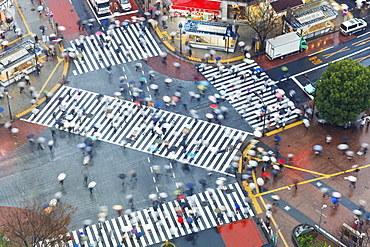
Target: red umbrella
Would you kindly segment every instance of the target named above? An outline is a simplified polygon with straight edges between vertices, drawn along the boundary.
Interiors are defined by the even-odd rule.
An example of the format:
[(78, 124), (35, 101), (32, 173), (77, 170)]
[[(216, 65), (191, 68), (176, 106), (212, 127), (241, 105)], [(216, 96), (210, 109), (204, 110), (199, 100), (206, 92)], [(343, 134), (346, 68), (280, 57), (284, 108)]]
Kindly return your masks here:
[(266, 172), (264, 172), (263, 171), (262, 176), (266, 178), (270, 177), (270, 174)]
[(179, 200), (185, 199), (185, 197), (182, 193), (181, 195), (178, 195), (177, 198)]
[(283, 159), (278, 159), (278, 163), (285, 163), (285, 160)]
[(174, 96), (172, 96), (171, 99), (176, 102), (179, 102), (180, 100), (178, 97)]
[(179, 216), (177, 220), (180, 224), (184, 223), (184, 219), (183, 218)]
[(218, 105), (215, 104), (211, 104), (210, 107), (214, 109), (218, 108)]
[(132, 102), (135, 103), (137, 105), (141, 105), (141, 102), (137, 101)]

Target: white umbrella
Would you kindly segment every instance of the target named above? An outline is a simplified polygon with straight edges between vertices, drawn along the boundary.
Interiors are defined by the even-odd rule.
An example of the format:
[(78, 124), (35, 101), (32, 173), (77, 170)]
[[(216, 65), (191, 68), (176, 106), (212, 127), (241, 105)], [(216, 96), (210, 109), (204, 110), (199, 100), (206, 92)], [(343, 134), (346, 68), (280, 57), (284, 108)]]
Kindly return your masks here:
[(83, 225), (88, 225), (92, 224), (93, 221), (89, 219), (87, 219), (83, 221)]
[(274, 200), (280, 200), (280, 197), (277, 195), (273, 195), (270, 197)]
[(355, 215), (360, 216), (363, 214), (360, 210), (356, 209), (352, 211)]
[(40, 137), (36, 140), (40, 143), (43, 143), (47, 140), (45, 138), (41, 137)]
[(350, 181), (351, 182), (356, 182), (357, 180), (358, 179), (354, 176), (350, 176), (343, 178), (346, 179)]
[(12, 127), (11, 132), (15, 134), (19, 132), (19, 129), (17, 128), (13, 128)]
[(224, 181), (228, 180), (224, 177), (220, 177), (216, 179)]
[(161, 57), (166, 57), (167, 55), (167, 53), (165, 52), (163, 52), (161, 53), (160, 54)]
[(224, 185), (224, 181), (222, 180), (216, 180), (215, 184), (216, 182), (216, 184), (222, 186), (220, 185)]
[(254, 133), (254, 135), (258, 138), (262, 137), (262, 132), (258, 130), (255, 130)]
[(276, 163), (277, 159), (274, 157), (270, 157), (271, 162)]
[(168, 20), (168, 16), (165, 15), (161, 17), (162, 22), (163, 21), (167, 21)]
[(159, 196), (162, 198), (167, 198), (168, 196), (168, 194), (164, 192), (160, 192), (162, 193), (159, 193)]
[(261, 178), (257, 178), (257, 183), (259, 186), (263, 186), (264, 184), (264, 180)]
[(267, 161), (271, 160), (269, 159), (271, 158), (267, 156), (263, 156), (262, 159), (262, 160)]
[(166, 103), (171, 101), (171, 98), (168, 96), (163, 96), (163, 98), (162, 98), (165, 103), (166, 101)]
[(257, 186), (253, 183), (249, 183), (249, 186), (251, 190), (254, 190), (256, 187)]
[(336, 147), (340, 150), (344, 150), (348, 149), (349, 146), (346, 144), (340, 144)]
[(178, 68), (180, 67), (180, 63), (176, 62), (174, 62), (173, 65)]
[(250, 160), (249, 163), (250, 166), (253, 167), (257, 167), (258, 166), (258, 162), (254, 160)]
[(22, 82), (22, 81), (17, 84), (19, 87), (24, 87), (25, 86), (25, 82)]
[(367, 143), (363, 143), (362, 142), (361, 147), (366, 148), (370, 147), (369, 146), (369, 144)]
[(242, 47), (246, 44), (245, 43), (244, 41), (240, 41), (239, 43), (238, 41), (238, 46)]
[(60, 173), (57, 178), (59, 182), (60, 181), (61, 181), (65, 179), (66, 178), (66, 174), (64, 173)]
[(352, 151), (346, 151), (346, 155), (349, 156), (354, 156), (354, 152)]
[(151, 84), (149, 87), (154, 90), (158, 89), (158, 85), (156, 84)]
[(247, 154), (251, 156), (252, 156), (256, 155), (256, 151), (254, 150), (248, 150)]
[(157, 195), (155, 194), (151, 194), (147, 197), (152, 200), (153, 200), (157, 199)]
[(97, 183), (94, 181), (93, 181), (88, 184), (88, 188), (94, 188), (95, 187)]
[(65, 31), (67, 29), (63, 26), (58, 26), (58, 29), (61, 31)]

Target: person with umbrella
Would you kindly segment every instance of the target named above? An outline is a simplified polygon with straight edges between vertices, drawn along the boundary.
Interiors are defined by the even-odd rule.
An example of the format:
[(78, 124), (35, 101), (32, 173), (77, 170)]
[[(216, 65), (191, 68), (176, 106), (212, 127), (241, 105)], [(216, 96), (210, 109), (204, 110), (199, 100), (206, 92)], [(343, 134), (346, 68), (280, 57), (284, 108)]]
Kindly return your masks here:
[(125, 181), (126, 175), (124, 174), (120, 174), (117, 176), (121, 179), (122, 185), (123, 187), (125, 183)]

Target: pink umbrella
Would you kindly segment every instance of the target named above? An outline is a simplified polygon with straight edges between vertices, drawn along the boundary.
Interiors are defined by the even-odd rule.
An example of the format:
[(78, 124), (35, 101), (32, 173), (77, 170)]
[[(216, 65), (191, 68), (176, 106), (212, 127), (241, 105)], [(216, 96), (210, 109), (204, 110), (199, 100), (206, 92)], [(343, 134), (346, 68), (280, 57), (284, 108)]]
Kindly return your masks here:
[(277, 92), (276, 94), (275, 92), (275, 96), (278, 98), (282, 98), (282, 94)]
[(336, 198), (340, 198), (342, 196), (341, 193), (337, 192), (332, 192), (332, 196)]
[(218, 102), (217, 101), (216, 97), (212, 95), (208, 96), (208, 99), (214, 103)]
[(174, 96), (172, 96), (171, 99), (176, 102), (179, 102), (180, 100), (178, 97)]
[(149, 10), (154, 10), (154, 7), (149, 7)]
[(98, 31), (94, 33), (97, 35), (102, 35), (104, 33), (100, 31)]

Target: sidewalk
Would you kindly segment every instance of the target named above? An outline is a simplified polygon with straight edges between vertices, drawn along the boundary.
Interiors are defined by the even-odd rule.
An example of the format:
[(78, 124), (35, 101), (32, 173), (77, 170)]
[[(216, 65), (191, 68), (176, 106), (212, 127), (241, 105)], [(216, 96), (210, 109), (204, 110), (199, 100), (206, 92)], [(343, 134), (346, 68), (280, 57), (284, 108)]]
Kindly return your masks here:
[[(44, 96), (45, 91), (55, 92), (58, 87), (58, 83), (61, 79), (62, 75), (67, 73), (68, 63), (64, 63), (62, 59), (58, 57), (53, 61), (50, 59), (46, 60), (46, 56), (43, 54), (39, 57), (39, 61), (42, 65), (40, 76), (35, 71), (29, 75), (31, 85), (25, 87), (24, 93), (21, 94), (16, 82), (7, 87), (9, 91), (9, 103), (12, 113), (13, 120), (10, 118), (8, 102), (6, 98), (0, 99), (0, 106), (6, 110), (3, 113), (4, 117), (0, 119), (0, 124), (17, 119), (32, 109), (31, 101), (32, 97), (29, 92), (28, 88), (31, 86), (35, 88), (39, 95), (37, 105), (41, 104), (45, 99)], [(49, 22), (47, 17), (43, 15), (39, 15), (36, 9), (37, 6), (26, 0), (15, 0), (15, 6), (21, 6), (16, 13), (16, 21), (17, 27), (21, 29), (23, 34), (22, 38), (18, 38), (16, 33), (10, 31), (6, 33), (6, 39), (10, 42), (8, 47), (13, 47), (18, 44), (22, 43), (25, 40), (30, 40), (34, 41), (32, 34), (36, 34), (41, 41), (42, 34), (39, 27), (44, 25), (47, 29), (45, 33), (47, 36), (55, 32)], [(55, 46), (57, 56), (60, 56), (60, 46)], [(39, 44), (46, 49), (49, 44), (46, 42)]]

